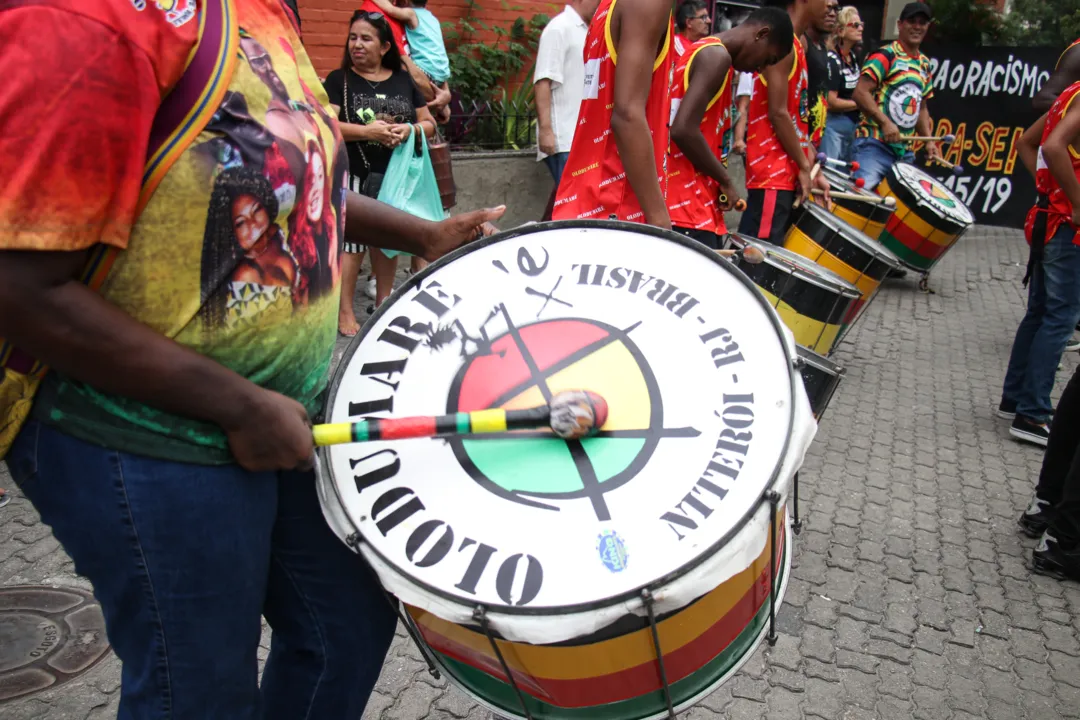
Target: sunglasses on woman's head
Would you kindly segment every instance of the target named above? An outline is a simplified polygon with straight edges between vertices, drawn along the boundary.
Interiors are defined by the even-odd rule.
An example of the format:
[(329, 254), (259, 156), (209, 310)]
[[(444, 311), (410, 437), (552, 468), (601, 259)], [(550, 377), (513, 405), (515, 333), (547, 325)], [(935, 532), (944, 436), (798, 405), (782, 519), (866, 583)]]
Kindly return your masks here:
[(370, 11), (363, 11), (359, 13), (357, 20), (358, 19), (373, 21), (380, 21), (385, 19), (385, 17), (382, 13), (378, 12)]

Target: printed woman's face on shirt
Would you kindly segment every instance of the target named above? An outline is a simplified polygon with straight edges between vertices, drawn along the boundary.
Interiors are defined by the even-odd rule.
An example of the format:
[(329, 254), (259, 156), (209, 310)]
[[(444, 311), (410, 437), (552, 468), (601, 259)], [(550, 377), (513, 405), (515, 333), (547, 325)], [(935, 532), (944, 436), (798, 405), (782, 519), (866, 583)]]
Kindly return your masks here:
[(260, 201), (253, 196), (244, 194), (234, 199), (231, 213), (233, 221), (234, 235), (241, 248), (248, 253), (265, 234), (269, 228), (270, 222), (269, 214)]
[(380, 66), (383, 55), (389, 50), (389, 43), (381, 44), (378, 31), (367, 20), (357, 20), (351, 27), (348, 42), (348, 49), (354, 65), (359, 68), (374, 68)]
[(311, 172), (311, 185), (308, 191), (307, 212), (308, 219), (312, 222), (318, 222), (321, 218), (325, 200), (325, 186), (326, 180), (325, 169), (321, 154), (317, 152), (312, 152), (309, 160)]

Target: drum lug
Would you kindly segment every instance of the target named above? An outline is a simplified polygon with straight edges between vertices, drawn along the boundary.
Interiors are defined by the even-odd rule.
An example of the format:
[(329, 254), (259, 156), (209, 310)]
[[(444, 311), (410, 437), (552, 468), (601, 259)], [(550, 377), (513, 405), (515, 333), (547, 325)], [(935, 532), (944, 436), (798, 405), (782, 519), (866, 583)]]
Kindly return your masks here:
[(473, 613), (474, 620), (479, 623), (487, 638), (497, 658), (508, 681), (516, 694), (520, 704), (522, 714), (529, 720), (533, 717), (526, 703), (525, 698), (516, 681), (491, 631), (485, 607), (481, 605), (477, 605)]
[(358, 532), (353, 532), (346, 537), (345, 541), (348, 546), (356, 552), (359, 552), (361, 543), (361, 537)]
[(918, 288), (921, 292), (929, 294), (937, 294), (933, 289), (929, 288), (928, 281), (929, 277), (929, 273), (924, 273), (920, 278), (918, 284)]
[(769, 631), (767, 639), (770, 646), (774, 646), (777, 640), (775, 623), (776, 615), (776, 571), (777, 567), (776, 554), (776, 541), (777, 537), (776, 520), (780, 495), (774, 489), (764, 495), (770, 504), (770, 598)]
[(674, 711), (664, 659), (661, 648), (654, 609), (654, 598), (648, 587), (641, 590), (641, 596), (647, 612), (658, 665), (663, 692), (669, 719), (675, 720), (676, 716)]

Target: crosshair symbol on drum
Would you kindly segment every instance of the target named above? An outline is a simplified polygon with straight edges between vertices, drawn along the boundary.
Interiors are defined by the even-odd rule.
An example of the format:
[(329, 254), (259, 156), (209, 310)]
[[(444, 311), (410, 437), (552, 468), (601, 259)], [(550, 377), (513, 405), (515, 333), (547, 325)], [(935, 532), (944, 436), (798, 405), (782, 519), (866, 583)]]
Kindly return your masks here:
[[(610, 412), (608, 421), (594, 437), (554, 444), (547, 431), (517, 431), (449, 440), (456, 458), (468, 475), (497, 496), (533, 507), (559, 511), (558, 507), (541, 500), (588, 498), (599, 521), (612, 519), (604, 494), (622, 486), (644, 468), (662, 438), (696, 437), (700, 433), (692, 427), (664, 428), (663, 405), (657, 380), (643, 354), (630, 337), (637, 323), (623, 329), (592, 319), (564, 319), (534, 322), (518, 329), (506, 315), (507, 331), (464, 362), (452, 385), (448, 401), (448, 412), (470, 411), (490, 408), (521, 409), (548, 403), (554, 393), (586, 386), (606, 399)], [(519, 463), (522, 457), (530, 458), (528, 464)]]

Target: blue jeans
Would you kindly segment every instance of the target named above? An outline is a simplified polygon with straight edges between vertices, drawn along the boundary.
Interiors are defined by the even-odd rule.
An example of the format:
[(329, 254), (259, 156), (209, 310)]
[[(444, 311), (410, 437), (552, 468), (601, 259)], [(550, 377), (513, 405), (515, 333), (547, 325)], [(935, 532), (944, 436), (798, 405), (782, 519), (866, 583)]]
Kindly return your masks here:
[(564, 152), (546, 156), (543, 160), (551, 173), (556, 186), (558, 186), (570, 152)]
[(1042, 264), (1034, 270), (1029, 282), (1027, 311), (1016, 332), (1003, 388), (1002, 401), (1016, 403), (1016, 413), (1038, 422), (1047, 422), (1052, 410), (1050, 398), (1058, 365), (1065, 346), (1080, 320), (1080, 247), (1073, 243), (1074, 230), (1065, 222), (1045, 247)]
[(836, 113), (828, 113), (827, 121), (820, 150), (830, 158), (846, 162), (851, 160), (851, 152), (855, 123), (849, 115)]
[(899, 158), (895, 154), (886, 144), (873, 138), (854, 138), (852, 145), (852, 159), (859, 163), (859, 169), (853, 172), (853, 176), (856, 180), (861, 177), (865, 180), (864, 190), (873, 191), (884, 177), (895, 162), (914, 163), (914, 154), (909, 151)]
[[(178, 720), (275, 720), (360, 718), (378, 677), (396, 626), (396, 616), (367, 565), (332, 533), (322, 517), (312, 472), (250, 473), (236, 466), (201, 466), (162, 461), (100, 448), (31, 420), (20, 432), (7, 459), (11, 474), (74, 561), (76, 570), (90, 580), (104, 613), (109, 640), (123, 664), (119, 720), (168, 718)], [(260, 688), (257, 676), (257, 654), (261, 631), (260, 614), (272, 626), (272, 641)]]

